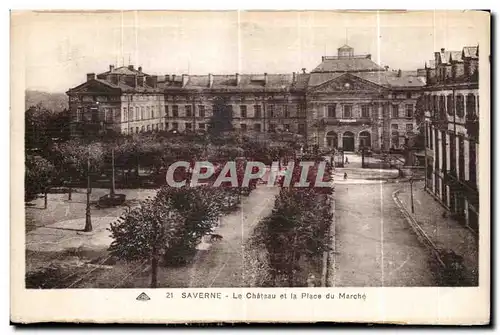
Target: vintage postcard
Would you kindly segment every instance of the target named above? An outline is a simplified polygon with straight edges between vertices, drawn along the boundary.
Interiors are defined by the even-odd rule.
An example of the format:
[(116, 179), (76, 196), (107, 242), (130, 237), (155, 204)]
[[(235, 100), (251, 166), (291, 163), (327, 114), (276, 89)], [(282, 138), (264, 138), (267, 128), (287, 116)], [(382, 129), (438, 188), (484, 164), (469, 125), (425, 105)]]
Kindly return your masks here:
[(17, 323), (53, 322), (124, 323), (249, 322), (343, 322), (417, 324), (485, 325), (490, 321), (490, 12), (480, 11), (12, 11), (11, 16), (11, 154), (11, 321)]

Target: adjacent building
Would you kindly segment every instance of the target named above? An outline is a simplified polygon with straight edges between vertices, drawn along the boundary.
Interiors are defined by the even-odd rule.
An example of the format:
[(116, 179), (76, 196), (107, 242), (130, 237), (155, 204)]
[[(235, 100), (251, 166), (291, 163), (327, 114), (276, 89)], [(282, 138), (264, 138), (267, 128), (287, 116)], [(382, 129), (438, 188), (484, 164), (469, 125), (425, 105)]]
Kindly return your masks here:
[(68, 91), (72, 116), (72, 133), (76, 136), (84, 136), (85, 125), (91, 123), (103, 130), (110, 129), (127, 134), (159, 130), (178, 131), (203, 131), (207, 129), (210, 119), (222, 100), (229, 110), (234, 130), (240, 132), (297, 134), (301, 136), (306, 145), (322, 148), (341, 148), (347, 151), (354, 151), (364, 148), (383, 150), (402, 147), (416, 132), (417, 125), (414, 117), (416, 102), (425, 83), (425, 77), (419, 72), (396, 71), (381, 67), (372, 60), (370, 55), (355, 55), (353, 48), (345, 45), (338, 49), (337, 56), (324, 56), (318, 66), (308, 74), (303, 68), (301, 73), (280, 74), (188, 75), (170, 75), (156, 76), (145, 74), (140, 66), (137, 70), (132, 66), (115, 68), (111, 65), (109, 71), (96, 75), (88, 73), (86, 82)]
[(462, 223), (477, 232), (478, 228), (479, 198), (478, 182), (479, 114), (479, 95), (478, 82), (479, 50), (478, 46), (465, 47), (460, 51), (448, 51), (444, 49), (434, 53), (434, 58), (426, 64), (427, 84), (424, 89), (422, 99), (422, 104), (425, 115), (426, 174), (425, 188)]

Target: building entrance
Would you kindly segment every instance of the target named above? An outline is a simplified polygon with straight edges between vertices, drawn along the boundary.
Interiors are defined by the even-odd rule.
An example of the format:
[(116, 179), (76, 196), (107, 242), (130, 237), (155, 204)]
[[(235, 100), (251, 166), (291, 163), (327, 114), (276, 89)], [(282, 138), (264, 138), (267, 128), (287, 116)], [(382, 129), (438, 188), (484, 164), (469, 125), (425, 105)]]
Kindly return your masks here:
[(354, 136), (355, 135), (351, 132), (348, 131), (343, 134), (343, 150), (346, 151), (354, 151), (355, 145)]

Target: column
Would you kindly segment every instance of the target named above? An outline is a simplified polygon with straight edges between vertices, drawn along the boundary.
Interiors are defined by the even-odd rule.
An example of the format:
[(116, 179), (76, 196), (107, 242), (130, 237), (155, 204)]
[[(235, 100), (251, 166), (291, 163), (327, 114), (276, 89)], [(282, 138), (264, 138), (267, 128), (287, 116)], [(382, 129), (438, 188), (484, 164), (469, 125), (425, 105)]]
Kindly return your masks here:
[(455, 135), (455, 157), (454, 157), (456, 165), (455, 164), (456, 168), (457, 179), (459, 175), (460, 177), (460, 168), (459, 159), (460, 151), (459, 153), (460, 141), (460, 137)]
[(464, 141), (464, 162), (465, 162), (464, 166), (465, 170), (464, 173), (464, 177), (466, 181), (470, 180), (469, 171), (469, 140), (465, 138)]
[[(436, 143), (436, 146), (440, 145), (439, 146), (439, 166), (436, 168), (440, 169), (437, 171), (440, 171), (442, 170), (443, 164), (443, 156), (442, 143), (443, 139), (442, 138), (441, 131), (437, 131), (438, 137), (438, 143)], [(440, 175), (442, 174), (439, 172), (439, 176)]]

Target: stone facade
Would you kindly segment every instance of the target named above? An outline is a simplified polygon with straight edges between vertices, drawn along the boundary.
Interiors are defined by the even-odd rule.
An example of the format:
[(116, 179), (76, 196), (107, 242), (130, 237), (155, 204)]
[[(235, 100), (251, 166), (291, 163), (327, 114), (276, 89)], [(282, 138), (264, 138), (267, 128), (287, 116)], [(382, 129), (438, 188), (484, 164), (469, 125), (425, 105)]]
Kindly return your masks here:
[(354, 151), (364, 147), (376, 150), (388, 150), (392, 148), (401, 148), (416, 131), (417, 125), (414, 117), (416, 101), (426, 80), (416, 71), (389, 71), (373, 62), (370, 55), (355, 55), (352, 48), (346, 45), (338, 49), (338, 56), (324, 56), (321, 63), (311, 72), (284, 74), (178, 75), (151, 76), (132, 66), (115, 68), (111, 65), (109, 71), (97, 75), (89, 74), (85, 83), (68, 91), (73, 118), (72, 127), (75, 136), (82, 135), (81, 126), (87, 122), (100, 122), (102, 127), (129, 134), (146, 131), (203, 131), (207, 129), (217, 99), (223, 99), (232, 111), (232, 123), (235, 131), (251, 133), (293, 133), (301, 136), (305, 145), (328, 149), (341, 148), (347, 151)]
[(478, 189), (479, 137), (479, 122), (478, 47), (465, 47), (461, 52), (441, 50), (435, 53), (434, 68), (427, 67), (427, 82), (422, 99), (422, 103), (425, 115), (426, 175), (426, 189), (432, 194), (449, 210), (473, 230), (478, 231), (479, 195)]

